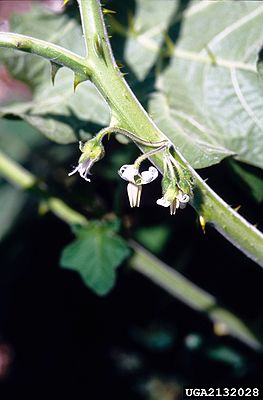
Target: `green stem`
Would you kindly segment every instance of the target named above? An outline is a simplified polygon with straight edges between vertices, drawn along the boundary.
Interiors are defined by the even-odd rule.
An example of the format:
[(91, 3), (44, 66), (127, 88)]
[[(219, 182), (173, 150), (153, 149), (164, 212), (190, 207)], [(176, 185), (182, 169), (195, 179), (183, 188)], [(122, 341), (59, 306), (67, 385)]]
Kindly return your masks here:
[(144, 153), (140, 156), (138, 157), (134, 163), (134, 167), (137, 169), (139, 169), (141, 163), (145, 160), (160, 152), (165, 150), (166, 148), (167, 150), (167, 143), (166, 143), (161, 146), (150, 151)]
[(159, 147), (165, 144), (167, 145), (168, 141), (166, 140), (155, 142), (148, 141), (125, 129), (118, 127), (112, 126), (114, 127), (109, 126), (111, 127), (103, 128), (101, 131), (100, 130), (96, 136), (101, 142), (105, 136), (113, 134), (120, 134), (125, 136), (132, 140), (136, 144), (141, 144), (147, 147)]
[[(88, 57), (87, 62), (92, 70), (91, 79), (109, 105), (112, 113), (112, 119), (115, 121), (114, 126), (125, 129), (142, 138), (151, 143), (168, 140), (152, 121), (149, 116), (140, 104), (125, 81), (113, 57), (101, 10), (99, 1), (95, 0), (78, 0), (81, 14), (83, 32), (87, 48)], [(157, 155), (152, 159), (161, 164), (161, 157)], [(139, 147), (145, 150), (147, 147), (142, 144)]]
[(38, 39), (20, 34), (12, 33), (0, 32), (0, 47), (14, 49), (33, 54), (40, 56), (50, 61), (62, 66), (68, 67), (76, 73), (82, 75), (89, 76), (91, 71), (86, 63), (84, 58), (79, 56), (72, 52), (60, 46)]
[(210, 294), (206, 292), (190, 281), (182, 275), (158, 259), (150, 253), (133, 241), (129, 242), (135, 252), (130, 262), (131, 267), (144, 275), (160, 286), (169, 293), (192, 308), (200, 312), (202, 312), (216, 324), (220, 323), (226, 332), (244, 342), (248, 345), (256, 349), (262, 349), (262, 346), (256, 337), (242, 321), (225, 308), (219, 306), (216, 299)]
[[(215, 323), (221, 323), (225, 328), (226, 332), (234, 336), (254, 349), (262, 349), (262, 345), (250, 329), (237, 317), (225, 308), (219, 307), (215, 298), (191, 282), (178, 272), (174, 270), (155, 257), (133, 241), (128, 242), (134, 251), (134, 254), (130, 261), (131, 267), (154, 282), (170, 294), (194, 309), (202, 312)], [(44, 200), (47, 207), (51, 211), (58, 217), (69, 225), (79, 225), (86, 226), (89, 222), (84, 216), (70, 207), (62, 200), (52, 196), (49, 192), (47, 187), (40, 183), (38, 179), (31, 173), (11, 159), (0, 150), (0, 175), (16, 186), (34, 193), (39, 197)]]
[(43, 198), (48, 209), (49, 209), (56, 215), (67, 223), (70, 224), (81, 224), (79, 225), (87, 224), (87, 221), (84, 216), (72, 209), (65, 203), (60, 199), (55, 197), (50, 194), (45, 185), (38, 181), (34, 175), (12, 160), (0, 150), (0, 174), (6, 179), (14, 185), (33, 192), (41, 198)]
[(196, 185), (194, 192), (194, 196), (193, 205), (197, 212), (220, 233), (241, 251), (263, 268), (263, 234), (254, 226), (247, 221), (228, 205), (195, 173)]

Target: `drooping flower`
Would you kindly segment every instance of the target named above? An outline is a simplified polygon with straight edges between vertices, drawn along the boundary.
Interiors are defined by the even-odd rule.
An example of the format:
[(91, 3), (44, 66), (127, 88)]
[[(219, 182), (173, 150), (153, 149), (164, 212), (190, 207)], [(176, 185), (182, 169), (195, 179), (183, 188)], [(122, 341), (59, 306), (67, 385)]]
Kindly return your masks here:
[(182, 209), (185, 208), (190, 199), (189, 195), (186, 194), (176, 188), (170, 187), (168, 187), (168, 188), (164, 193), (162, 198), (157, 200), (157, 204), (162, 206), (165, 207), (170, 207), (170, 214), (173, 215), (175, 214), (177, 209), (180, 208)]
[(104, 148), (100, 140), (98, 140), (95, 136), (94, 138), (88, 141), (84, 144), (83, 145), (80, 141), (80, 146), (79, 146), (82, 153), (79, 159), (78, 166), (76, 166), (73, 170), (73, 171), (68, 174), (70, 176), (77, 172), (79, 172), (80, 176), (86, 180), (86, 181), (90, 182), (90, 179), (86, 176), (91, 175), (91, 174), (90, 170), (94, 163), (98, 161), (103, 157), (105, 153)]
[(79, 172), (80, 176), (86, 180), (86, 181), (90, 182), (90, 179), (86, 177), (88, 176), (86, 175), (90, 175), (90, 168), (92, 167), (93, 163), (88, 157), (85, 161), (79, 162), (78, 166), (73, 169), (74, 170), (67, 175), (70, 176), (77, 172)]
[(121, 178), (129, 182), (127, 186), (127, 191), (129, 199), (130, 205), (132, 207), (139, 207), (142, 189), (142, 185), (148, 184), (157, 178), (158, 172), (156, 168), (152, 166), (147, 170), (140, 173), (138, 169), (132, 164), (130, 165), (123, 165), (118, 172)]

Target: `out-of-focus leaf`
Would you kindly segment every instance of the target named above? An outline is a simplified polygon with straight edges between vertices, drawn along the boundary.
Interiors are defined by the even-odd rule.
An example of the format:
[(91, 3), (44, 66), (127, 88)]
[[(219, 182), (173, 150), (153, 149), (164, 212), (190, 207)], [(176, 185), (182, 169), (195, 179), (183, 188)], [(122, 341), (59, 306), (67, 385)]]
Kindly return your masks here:
[(23, 121), (19, 120), (0, 119), (0, 148), (4, 150), (4, 152), (17, 161), (23, 163), (28, 157), (30, 152), (33, 152), (35, 147), (44, 143), (46, 139), (41, 136), (36, 134), (37, 132), (35, 129)]
[[(34, 152), (34, 148), (44, 142), (46, 140), (41, 136), (36, 134), (36, 130), (23, 121), (15, 120), (10, 120), (0, 119), (0, 149), (3, 149), (5, 153), (17, 161), (22, 163), (29, 159), (30, 152)], [(12, 187), (7, 183), (0, 180), (0, 241), (8, 234), (18, 219), (21, 219), (21, 211), (22, 211), (27, 199), (27, 194), (17, 188)]]
[(173, 345), (175, 341), (175, 333), (173, 329), (167, 327), (163, 327), (159, 325), (155, 325), (145, 328), (147, 329), (133, 328), (132, 335), (136, 341), (137, 341), (148, 348), (155, 351), (164, 351), (170, 349)]
[[(150, 106), (150, 111), (159, 126), (182, 152), (186, 159), (196, 168), (206, 167), (219, 162), (223, 158), (234, 152), (237, 159), (258, 167), (263, 167), (263, 87), (259, 82), (256, 67), (257, 54), (263, 41), (263, 4), (259, 2), (244, 1), (240, 2), (232, 1), (223, 2), (219, 1), (204, 1), (196, 3), (184, 13), (179, 37), (171, 54), (171, 59), (168, 67), (161, 72), (157, 80), (156, 87), (158, 91), (153, 97)], [(148, 42), (147, 49), (151, 48)]]
[(253, 197), (257, 202), (261, 202), (263, 199), (263, 172), (260, 170), (245, 164), (238, 163), (234, 161), (231, 161), (230, 164), (231, 167), (235, 173), (240, 179), (242, 184), (242, 186), (244, 186), (246, 190), (248, 190)]
[(90, 135), (86, 129), (94, 130), (96, 127), (99, 131), (100, 125), (106, 125), (109, 120), (109, 111), (106, 104), (93, 85), (89, 81), (81, 84), (74, 95), (73, 90), (73, 74), (65, 69), (61, 69), (58, 74), (54, 88), (48, 80), (36, 89), (32, 102), (14, 105), (0, 108), (0, 115), (17, 115), (39, 130), (50, 139), (60, 143), (69, 143), (77, 141), (81, 139), (87, 139)]
[[(160, 1), (144, 0), (137, 0), (136, 5), (136, 14), (130, 18), (130, 29), (125, 50), (125, 59), (139, 80), (143, 80), (155, 61), (161, 45), (163, 41), (163, 34), (167, 29), (171, 18), (174, 14), (178, 5), (178, 0), (164, 0)], [(150, 47), (148, 49), (148, 42)]]
[(91, 223), (87, 228), (80, 230), (76, 239), (63, 250), (61, 261), (61, 267), (72, 269), (79, 272), (85, 284), (99, 295), (105, 295), (111, 290), (114, 285), (116, 276), (115, 270), (128, 256), (130, 252), (128, 246), (122, 238), (115, 234), (113, 230), (107, 225), (96, 223)]
[[(15, 104), (0, 108), (0, 116), (14, 115), (23, 119), (39, 130), (50, 139), (60, 143), (68, 143), (89, 137), (89, 132), (96, 130), (102, 125), (106, 125), (110, 119), (108, 107), (94, 86), (87, 82), (80, 84), (74, 95), (73, 88), (74, 77), (72, 72), (63, 68), (57, 74), (54, 88), (51, 81), (51, 68), (48, 62), (38, 57), (14, 51), (1, 50), (1, 57), (14, 77), (28, 83), (33, 91), (33, 99), (29, 102)], [(27, 34), (59, 44), (76, 52), (81, 55), (83, 54), (83, 39), (80, 27), (76, 21), (64, 15), (55, 15), (40, 7), (35, 6), (30, 13), (13, 17), (11, 27), (14, 32)]]
[(245, 366), (245, 362), (243, 356), (238, 353), (233, 349), (229, 347), (223, 346), (219, 346), (214, 348), (208, 349), (207, 353), (209, 357), (213, 360), (225, 363), (226, 364), (230, 365), (235, 368), (240, 369), (244, 367)]
[[(54, 14), (38, 4), (34, 4), (29, 12), (22, 14), (14, 14), (10, 21), (10, 31), (34, 37), (58, 44), (66, 48), (74, 50), (80, 55), (84, 55), (84, 45), (80, 26), (75, 20), (70, 18), (65, 14)], [(50, 78), (50, 67), (48, 62), (43, 61), (41, 57), (35, 56), (31, 56), (22, 52), (11, 50), (1, 49), (0, 58), (7, 65), (10, 72), (17, 78), (25, 82), (34, 90), (36, 87)]]
[(171, 227), (166, 225), (155, 225), (157, 226), (152, 226), (142, 227), (138, 228), (135, 233), (135, 239), (137, 240), (144, 246), (153, 253), (158, 254), (162, 251), (163, 251), (165, 245), (170, 236), (171, 231)]
[(27, 197), (25, 193), (7, 184), (0, 183), (0, 210), (1, 208), (0, 217), (0, 242), (10, 230), (20, 213), (25, 203)]

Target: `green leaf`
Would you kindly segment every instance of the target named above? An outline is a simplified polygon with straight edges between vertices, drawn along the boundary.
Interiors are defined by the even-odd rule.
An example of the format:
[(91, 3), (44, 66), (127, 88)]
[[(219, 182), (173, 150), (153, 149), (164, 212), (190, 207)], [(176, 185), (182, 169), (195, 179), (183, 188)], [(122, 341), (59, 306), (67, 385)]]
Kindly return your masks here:
[[(169, 23), (177, 8), (178, 4), (178, 0), (164, 0), (160, 1), (144, 0), (137, 0), (135, 16), (130, 18), (130, 30), (125, 49), (125, 59), (139, 80), (143, 80), (156, 60), (159, 51), (163, 41), (163, 33), (167, 30)], [(147, 45), (148, 41), (152, 44), (150, 50)]]
[(36, 89), (32, 102), (17, 104), (0, 108), (0, 115), (4, 116), (11, 115), (15, 115), (20, 117), (39, 130), (50, 139), (56, 142), (66, 144), (90, 137), (88, 131), (98, 130), (103, 125), (107, 125), (109, 119), (109, 111), (107, 106), (95, 87), (89, 82), (85, 82), (80, 85), (74, 94), (73, 87), (74, 76), (72, 72), (63, 68), (58, 72), (56, 77), (55, 86), (52, 86), (51, 81), (47, 81)]
[(150, 251), (156, 254), (158, 254), (162, 252), (166, 243), (167, 243), (171, 234), (171, 227), (167, 225), (163, 224), (152, 226), (147, 226), (138, 228), (135, 232), (135, 239), (148, 249)]
[(79, 272), (85, 284), (99, 295), (105, 295), (111, 290), (114, 285), (116, 277), (115, 269), (130, 255), (129, 248), (123, 239), (114, 233), (110, 227), (106, 225), (97, 223), (91, 223), (88, 227), (80, 230), (76, 239), (63, 250), (61, 261), (61, 267), (72, 269)]
[(231, 160), (230, 165), (234, 172), (238, 177), (243, 188), (249, 192), (255, 200), (259, 203), (263, 201), (263, 172), (257, 168), (253, 167), (233, 161)]
[[(70, 18), (65, 14), (55, 14), (37, 4), (34, 4), (29, 12), (21, 14), (14, 14), (10, 21), (10, 31), (13, 32), (30, 36), (58, 44), (66, 48), (71, 49), (73, 45), (75, 50), (79, 55), (84, 55), (84, 45), (81, 34), (81, 28), (75, 20)], [(1, 59), (7, 66), (12, 75), (28, 84), (33, 90), (40, 84), (50, 79), (50, 67), (48, 62), (37, 56), (32, 56), (18, 51), (1, 49)]]
[[(90, 82), (81, 83), (74, 94), (74, 76), (72, 72), (64, 68), (57, 71), (54, 87), (52, 83), (52, 72), (49, 62), (39, 57), (15, 51), (1, 50), (1, 56), (13, 76), (29, 84), (33, 92), (33, 97), (32, 101), (14, 104), (0, 108), (0, 116), (18, 116), (36, 128), (50, 139), (60, 143), (68, 143), (89, 138), (91, 133), (98, 130), (109, 122), (110, 118), (108, 106), (96, 89)], [(81, 29), (76, 20), (70, 18), (66, 15), (54, 15), (43, 8), (35, 5), (30, 13), (23, 14), (13, 18), (11, 25), (12, 31), (37, 37), (63, 46), (82, 55), (84, 51)]]
[[(230, 154), (234, 154), (237, 159), (263, 169), (263, 86), (259, 83), (256, 67), (257, 54), (263, 41), (263, 2), (237, 1), (218, 2), (206, 1), (196, 3), (183, 14), (179, 38), (172, 52), (169, 64), (159, 75), (156, 84), (157, 93), (152, 97), (149, 108), (150, 112), (159, 126), (182, 152), (186, 159), (196, 168), (206, 167), (216, 163)], [(154, 45), (147, 42), (147, 49)]]

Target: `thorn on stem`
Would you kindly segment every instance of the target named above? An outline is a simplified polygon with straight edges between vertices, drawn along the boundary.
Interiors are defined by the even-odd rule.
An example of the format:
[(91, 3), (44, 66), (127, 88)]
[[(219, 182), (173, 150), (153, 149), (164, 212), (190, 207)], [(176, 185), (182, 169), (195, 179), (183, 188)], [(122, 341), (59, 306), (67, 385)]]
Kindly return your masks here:
[(74, 79), (74, 93), (75, 93), (77, 86), (81, 83), (87, 80), (88, 78), (86, 76), (78, 74), (75, 74)]
[(116, 14), (116, 11), (104, 8), (102, 9), (103, 13), (104, 14)]
[(62, 66), (52, 61), (50, 62), (51, 66), (51, 80), (54, 87), (55, 79), (56, 75), (59, 69), (63, 67)]
[(205, 235), (205, 230), (206, 222), (205, 218), (201, 215), (199, 217), (199, 221), (203, 232)]

